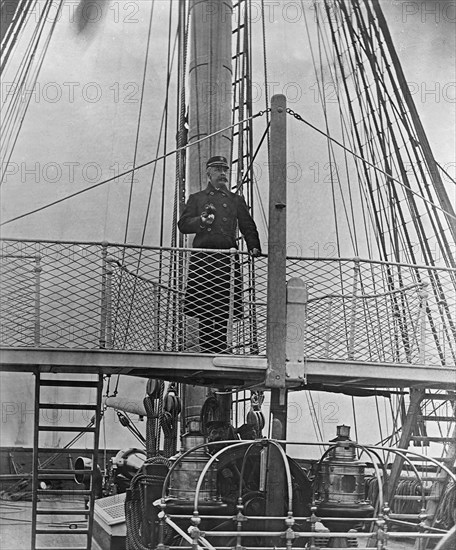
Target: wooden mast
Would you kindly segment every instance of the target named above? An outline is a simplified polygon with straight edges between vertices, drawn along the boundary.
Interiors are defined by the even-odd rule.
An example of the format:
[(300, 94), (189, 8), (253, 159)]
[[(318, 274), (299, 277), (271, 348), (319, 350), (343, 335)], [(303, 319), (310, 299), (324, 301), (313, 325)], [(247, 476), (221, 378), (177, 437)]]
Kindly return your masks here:
[[(232, 0), (190, 0), (189, 10), (191, 19), (189, 44), (190, 50), (189, 77), (189, 120), (188, 143), (201, 139), (231, 125), (232, 112), (232, 69), (231, 65), (232, 47)], [(207, 181), (205, 163), (212, 155), (222, 155), (230, 159), (232, 135), (231, 129), (188, 148), (187, 175), (187, 194), (195, 193), (206, 187)], [(201, 407), (207, 395), (207, 388), (195, 386), (186, 386), (183, 392), (184, 410), (184, 429), (192, 424), (194, 430), (199, 424)]]
[[(189, 127), (188, 140), (190, 144), (230, 125), (232, 114), (232, 65), (231, 61), (232, 51), (232, 0), (190, 0), (191, 27), (190, 31), (189, 98)], [(229, 159), (231, 150), (231, 129), (189, 148), (188, 153), (188, 192), (193, 193), (205, 188), (207, 180), (205, 166), (207, 159), (214, 155), (222, 155)]]

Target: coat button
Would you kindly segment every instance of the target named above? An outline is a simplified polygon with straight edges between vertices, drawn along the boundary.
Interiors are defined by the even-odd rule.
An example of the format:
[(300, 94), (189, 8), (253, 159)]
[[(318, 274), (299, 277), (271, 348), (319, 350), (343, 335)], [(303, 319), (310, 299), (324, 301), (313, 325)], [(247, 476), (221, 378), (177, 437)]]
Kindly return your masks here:
[(207, 231), (210, 232), (211, 230), (210, 226), (208, 229), (207, 227)]
[(227, 205), (226, 203), (225, 203), (223, 203), (223, 207), (225, 207), (226, 209)]
[(211, 190), (210, 195), (214, 195), (214, 191), (213, 193)]

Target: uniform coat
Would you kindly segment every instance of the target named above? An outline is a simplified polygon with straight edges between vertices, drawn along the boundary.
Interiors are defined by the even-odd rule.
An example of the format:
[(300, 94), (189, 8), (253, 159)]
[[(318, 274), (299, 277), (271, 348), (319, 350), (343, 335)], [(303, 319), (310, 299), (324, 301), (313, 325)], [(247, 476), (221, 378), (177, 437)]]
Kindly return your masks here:
[[(236, 231), (238, 225), (245, 239), (249, 250), (256, 248), (260, 250), (258, 231), (243, 197), (230, 192), (224, 186), (217, 190), (210, 182), (207, 188), (190, 196), (178, 224), (180, 231), (185, 234), (196, 234), (193, 243), (194, 248), (223, 249), (237, 248)], [(209, 315), (228, 318), (230, 293), (234, 292), (234, 318), (242, 316), (241, 280), (238, 260), (235, 256), (234, 275), (230, 285), (230, 254), (203, 252), (196, 252), (191, 255), (184, 306), (184, 313), (203, 319)], [(215, 217), (212, 225), (202, 225), (200, 215), (209, 205), (215, 206)]]
[[(250, 215), (248, 208), (243, 197), (230, 192), (225, 188), (216, 189), (209, 183), (206, 189), (191, 195), (188, 200), (178, 224), (180, 231), (185, 234), (196, 233), (193, 244), (194, 248), (228, 249), (237, 248), (236, 237), (237, 224), (244, 237), (249, 251), (255, 248), (261, 250), (257, 229), (254, 221)], [(214, 205), (216, 212), (213, 224), (208, 226), (202, 226), (200, 216), (209, 204)]]

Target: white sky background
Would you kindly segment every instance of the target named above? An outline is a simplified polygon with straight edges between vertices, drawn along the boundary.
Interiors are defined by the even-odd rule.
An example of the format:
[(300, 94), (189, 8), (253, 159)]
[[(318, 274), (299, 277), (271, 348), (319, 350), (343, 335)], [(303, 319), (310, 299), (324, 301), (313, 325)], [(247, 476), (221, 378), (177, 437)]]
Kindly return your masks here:
[[(149, 0), (103, 2), (103, 18), (80, 33), (73, 14), (78, 1), (68, 0), (54, 36), (12, 158), (11, 172), (2, 188), (1, 217), (4, 221), (114, 175), (115, 171), (130, 167), (133, 161), (150, 6)], [(380, 0), (407, 78), (411, 84), (416, 104), (437, 160), (455, 177), (455, 1), (406, 1)], [(327, 253), (336, 237), (330, 215), (329, 188), (325, 183), (326, 143), (309, 129), (289, 118), (288, 160), (300, 164), (301, 178), (289, 184), (289, 253), (310, 256)], [(130, 179), (102, 186), (64, 203), (0, 228), (2, 237), (124, 242)], [(269, 2), (272, 19), (267, 25), (269, 82), (274, 84), (274, 92), (288, 92), (293, 100), (296, 88), (289, 83), (300, 82), (301, 100), (288, 105), (322, 128), (321, 105), (315, 102), (315, 80), (302, 18), (295, 20), (301, 2), (283, 0), (280, 4)], [(156, 0), (154, 19), (137, 160), (137, 165), (156, 157), (157, 137), (163, 108), (169, 0)], [(140, 243), (152, 171), (150, 167), (136, 174), (127, 243)], [(352, 423), (351, 402), (338, 396), (314, 393), (327, 438), (333, 437), (336, 423)], [(145, 244), (157, 244), (163, 166), (159, 164), (152, 196), (152, 208)], [(301, 398), (292, 413), (297, 419), (290, 424), (290, 436), (313, 438), (312, 427), (300, 421), (308, 412)], [(261, 83), (262, 65), (257, 59), (254, 78), (257, 84), (258, 110), (264, 109), (264, 87)], [(356, 399), (359, 417), (372, 418), (372, 398)], [(264, 170), (258, 183), (267, 213), (267, 174)], [(368, 422), (360, 440), (378, 441), (379, 435)], [(168, 165), (166, 186), (171, 194), (174, 183), (174, 165), (172, 159)], [(267, 236), (257, 203), (256, 217), (264, 243)], [(6, 74), (2, 84), (2, 103), (6, 97), (11, 74)], [(170, 231), (172, 204), (170, 199), (164, 226)], [(168, 136), (168, 150), (175, 148), (174, 129)], [(309, 22), (314, 19), (309, 1), (304, 1)], [(320, 166), (320, 177), (314, 182), (315, 166)], [(261, 37), (259, 18), (253, 29)], [(448, 184), (449, 193), (454, 197), (455, 184)], [(259, 125), (255, 135), (260, 138), (263, 126)], [(170, 117), (174, 119), (176, 109), (172, 106)], [(331, 420), (324, 425), (326, 415)]]
[[(95, 4), (95, 21), (81, 31), (77, 22), (77, 0), (67, 0), (45, 61), (8, 169), (9, 173), (2, 189), (2, 221), (23, 213), (110, 177), (131, 166), (134, 155), (151, 1), (85, 0), (85, 5)], [(399, 55), (437, 160), (455, 176), (455, 1), (412, 1), (380, 0)], [(288, 160), (296, 168), (289, 171), (289, 254), (315, 255), (318, 249), (323, 257), (335, 239), (329, 184), (325, 180), (329, 174), (326, 143), (322, 137), (290, 117), (288, 121)], [(315, 79), (306, 33), (302, 5), (310, 26), (315, 19), (311, 1), (266, 1), (268, 76), (270, 93), (285, 93), (292, 108), (323, 129), (321, 103), (317, 101)], [(124, 242), (130, 180), (128, 176), (46, 210), (3, 227), (1, 236)], [(157, 139), (164, 101), (168, 15), (170, 0), (156, 0), (136, 165), (156, 157)], [(136, 172), (127, 241), (140, 244), (153, 168)], [(265, 86), (262, 79), (260, 2), (253, 2), (253, 33), (257, 37), (254, 60), (254, 112), (264, 107)], [(158, 163), (145, 244), (157, 244), (163, 165)], [(174, 164), (172, 158), (167, 163), (166, 187), (169, 195), (164, 225), (168, 233), (171, 227), (172, 191), (174, 184)], [(267, 180), (266, 157), (260, 155), (256, 163), (262, 200), (267, 213)], [(170, 127), (167, 150), (175, 148), (174, 96), (171, 92)], [(265, 224), (257, 204), (256, 217), (265, 245), (267, 238)], [(11, 72), (5, 76), (2, 88), (2, 102), (8, 99)], [(261, 137), (264, 122), (263, 118), (256, 126), (256, 141)], [(448, 184), (449, 192), (454, 196), (455, 184)]]

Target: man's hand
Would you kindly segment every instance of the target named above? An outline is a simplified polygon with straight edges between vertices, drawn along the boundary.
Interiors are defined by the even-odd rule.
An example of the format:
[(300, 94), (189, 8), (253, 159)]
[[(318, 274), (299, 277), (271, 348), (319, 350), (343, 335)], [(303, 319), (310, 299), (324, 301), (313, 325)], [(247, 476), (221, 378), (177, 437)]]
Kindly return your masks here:
[(206, 212), (208, 211), (204, 211), (201, 215), (200, 217), (201, 223), (202, 226), (211, 225), (212, 225), (213, 222), (215, 217), (214, 214), (210, 214)]
[(201, 219), (201, 224), (202, 226), (211, 225), (213, 222), (215, 218), (215, 214), (216, 210), (215, 206), (212, 204), (208, 204), (205, 208), (200, 217)]
[(255, 248), (253, 248), (250, 252), (251, 256), (257, 258), (255, 257), (259, 257), (261, 255), (261, 251), (259, 249)]

